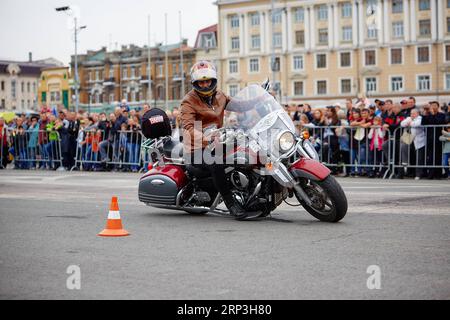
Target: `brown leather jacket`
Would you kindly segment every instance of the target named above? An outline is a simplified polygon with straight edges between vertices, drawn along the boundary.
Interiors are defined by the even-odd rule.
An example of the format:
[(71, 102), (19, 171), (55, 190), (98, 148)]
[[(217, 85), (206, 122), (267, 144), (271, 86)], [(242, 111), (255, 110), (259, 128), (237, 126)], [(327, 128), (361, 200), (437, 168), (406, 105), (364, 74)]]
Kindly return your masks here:
[(223, 127), (224, 112), (226, 107), (230, 100), (231, 99), (222, 92), (218, 90), (212, 98), (211, 106), (204, 102), (196, 92), (193, 90), (186, 95), (181, 104), (181, 117), (183, 134), (184, 152), (187, 153), (191, 153), (195, 150), (202, 149), (206, 147), (209, 143), (203, 137), (203, 130), (211, 125), (215, 125), (219, 128)]

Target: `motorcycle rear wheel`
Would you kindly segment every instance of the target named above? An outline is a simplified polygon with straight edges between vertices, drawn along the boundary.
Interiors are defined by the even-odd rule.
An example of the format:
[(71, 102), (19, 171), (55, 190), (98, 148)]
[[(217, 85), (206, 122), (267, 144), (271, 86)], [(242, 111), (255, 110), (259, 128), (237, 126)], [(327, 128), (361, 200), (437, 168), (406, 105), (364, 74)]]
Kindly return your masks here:
[(301, 184), (303, 189), (310, 199), (312, 203), (311, 207), (307, 205), (295, 191), (295, 195), (306, 211), (320, 221), (334, 223), (341, 221), (346, 215), (348, 208), (348, 202), (345, 194), (342, 188), (333, 176), (329, 175), (325, 180), (318, 182), (310, 180)]

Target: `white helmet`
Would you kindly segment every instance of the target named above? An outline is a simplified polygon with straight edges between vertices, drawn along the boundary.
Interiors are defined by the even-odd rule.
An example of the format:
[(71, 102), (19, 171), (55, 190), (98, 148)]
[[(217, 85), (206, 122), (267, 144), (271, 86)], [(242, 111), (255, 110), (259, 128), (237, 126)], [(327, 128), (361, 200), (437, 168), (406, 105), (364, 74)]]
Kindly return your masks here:
[[(194, 88), (194, 90), (198, 92), (201, 96), (208, 97), (213, 95), (217, 87), (217, 74), (216, 67), (210, 61), (203, 60), (196, 63), (191, 69), (191, 82)], [(206, 88), (203, 88), (198, 85), (198, 81), (205, 81), (207, 80), (212, 80), (212, 85)]]

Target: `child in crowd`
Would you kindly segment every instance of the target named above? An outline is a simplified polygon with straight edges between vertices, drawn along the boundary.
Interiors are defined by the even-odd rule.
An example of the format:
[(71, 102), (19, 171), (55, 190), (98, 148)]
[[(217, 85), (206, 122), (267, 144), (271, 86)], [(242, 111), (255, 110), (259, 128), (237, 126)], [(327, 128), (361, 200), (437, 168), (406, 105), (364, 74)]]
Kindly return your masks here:
[(382, 147), (385, 135), (385, 130), (382, 126), (382, 118), (379, 116), (375, 116), (373, 120), (373, 125), (369, 131), (368, 138), (370, 142), (369, 155), (369, 161), (370, 165), (372, 165), (369, 169), (369, 178), (373, 178), (377, 175), (379, 175), (381, 171), (376, 169), (381, 163), (382, 159)]

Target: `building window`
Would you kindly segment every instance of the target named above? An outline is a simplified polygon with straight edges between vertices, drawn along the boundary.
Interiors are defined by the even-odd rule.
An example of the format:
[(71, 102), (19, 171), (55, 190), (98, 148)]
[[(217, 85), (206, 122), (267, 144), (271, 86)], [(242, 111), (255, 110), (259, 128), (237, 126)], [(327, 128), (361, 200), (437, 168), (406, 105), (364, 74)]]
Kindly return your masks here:
[(430, 91), (431, 89), (431, 77), (428, 75), (419, 75), (417, 79), (418, 83), (418, 90), (421, 91)]
[(450, 0), (447, 0), (447, 8), (450, 8)]
[(305, 42), (305, 39), (304, 34), (305, 36), (304, 30), (300, 30), (302, 31), (296, 31), (295, 33), (296, 45), (303, 46), (304, 46)]
[(236, 60), (233, 60), (229, 61), (229, 72), (230, 74), (234, 74), (238, 73), (238, 61)]
[(278, 48), (282, 46), (282, 34), (280, 33), (274, 33), (273, 36), (273, 46), (274, 48)]
[(320, 21), (324, 21), (328, 20), (328, 9), (327, 5), (319, 5), (317, 13), (319, 22)]
[(114, 94), (110, 94), (109, 97), (109, 103), (113, 104), (112, 103), (114, 102), (115, 98)]
[(127, 68), (124, 68), (122, 73), (123, 73), (122, 77), (125, 79), (129, 78), (128, 77), (128, 72)]
[(303, 23), (304, 21), (304, 8), (296, 8), (294, 12), (294, 21), (297, 23)]
[(239, 50), (240, 46), (240, 42), (239, 37), (232, 37), (231, 40), (231, 49), (234, 50)]
[(294, 96), (303, 96), (304, 94), (304, 85), (303, 81), (295, 81), (294, 84)]
[(27, 82), (27, 92), (30, 93), (30, 84), (31, 83)]
[(350, 26), (346, 26), (342, 28), (342, 41), (345, 42), (351, 42), (352, 40), (352, 27)]
[(36, 83), (33, 83), (33, 93), (35, 93), (36, 95), (37, 91), (37, 87)]
[(401, 21), (397, 21), (392, 24), (393, 31), (392, 29), (394, 39), (395, 38), (403, 38), (404, 34), (403, 22)]
[(447, 33), (450, 33), (450, 17), (447, 17)]
[(394, 92), (398, 92), (403, 90), (403, 77), (400, 77), (396, 76), (391, 78), (391, 91)]
[(272, 16), (272, 20), (273, 24), (281, 24), (282, 20), (282, 10), (275, 10), (274, 12), (273, 10)]
[(254, 49), (259, 49), (261, 46), (261, 40), (260, 35), (252, 35), (251, 38), (251, 48)]
[(231, 24), (231, 28), (239, 28), (239, 24), (240, 24), (239, 20), (239, 16), (238, 15), (234, 15), (230, 17)]
[(421, 63), (426, 63), (430, 62), (430, 56), (429, 47), (427, 46), (425, 47), (418, 47), (418, 62)]
[(279, 72), (281, 68), (281, 64), (280, 57), (274, 57), (276, 58), (271, 58), (271, 71), (275, 72)]
[(351, 85), (351, 79), (341, 79), (341, 84), (340, 82), (341, 88), (341, 92), (342, 94), (346, 94), (351, 93), (352, 90)]
[(293, 57), (293, 69), (297, 71), (299, 70), (303, 70), (304, 68), (304, 57), (302, 55), (298, 55)]
[(5, 89), (5, 82), (3, 81), (1, 81), (1, 91), (4, 91)]
[(344, 52), (340, 53), (340, 67), (351, 67), (351, 53), (349, 52)]
[(391, 64), (401, 64), (403, 63), (402, 58), (403, 58), (402, 56), (403, 50), (400, 48), (395, 48), (391, 49)]
[(0, 108), (3, 109), (7, 108), (6, 107), (6, 104), (5, 99), (2, 99), (1, 102)]
[(342, 4), (342, 8), (341, 13), (342, 18), (351, 18), (352, 14), (352, 3), (350, 2), (346, 2)]
[(365, 65), (368, 66), (372, 66), (376, 65), (376, 51), (374, 50), (369, 50), (365, 51)]
[(110, 79), (114, 78), (114, 68), (112, 67), (110, 67), (109, 72), (109, 77)]
[(403, 11), (403, 0), (393, 0), (392, 3), (392, 13), (402, 13)]
[(232, 97), (236, 96), (238, 94), (239, 90), (239, 86), (235, 84), (233, 85), (229, 85), (229, 95)]
[(319, 69), (327, 68), (327, 55), (325, 54), (317, 54), (316, 57), (316, 68)]
[(448, 74), (445, 74), (445, 86), (446, 90), (450, 90), (450, 73), (446, 73)]
[(317, 94), (320, 95), (326, 95), (327, 93), (327, 81), (323, 80), (319, 80), (318, 82), (317, 80)]
[(367, 28), (367, 38), (370, 39), (377, 39), (378, 35), (378, 31), (376, 27), (377, 26), (372, 25)]
[(16, 82), (17, 81), (13, 80), (11, 82), (11, 97), (14, 99), (16, 99)]
[(211, 48), (215, 48), (216, 46), (216, 39), (213, 33), (204, 33), (206, 34), (202, 34), (201, 41), (201, 47), (206, 49)]
[(372, 78), (366, 78), (366, 82), (365, 80), (366, 86), (366, 93), (372, 93), (377, 91), (377, 82), (376, 78), (370, 77)]
[(260, 25), (260, 14), (258, 13), (252, 13), (250, 17), (251, 24), (252, 26), (256, 26)]
[(21, 91), (23, 94), (25, 90), (25, 86), (24, 82), (21, 82)]
[(60, 92), (58, 91), (54, 91), (50, 92), (50, 101), (51, 103), (55, 103), (60, 101)]
[(253, 58), (251, 59), (250, 60), (250, 72), (256, 73), (259, 72), (259, 59), (257, 58)]
[(446, 45), (445, 48), (445, 61), (448, 62), (450, 61), (450, 45)]
[(419, 0), (419, 10), (430, 10), (430, 0)]
[(420, 20), (419, 23), (419, 28), (420, 36), (427, 36), (431, 35), (431, 23), (430, 19), (426, 19), (428, 20)]
[(177, 77), (178, 75), (178, 65), (177, 63), (173, 63), (172, 66), (172, 75), (173, 77)]
[(319, 29), (319, 44), (328, 44), (328, 28), (323, 28), (325, 29)]
[(158, 71), (158, 75), (161, 76), (165, 75), (164, 74), (164, 68), (163, 64), (159, 64), (157, 67)]

